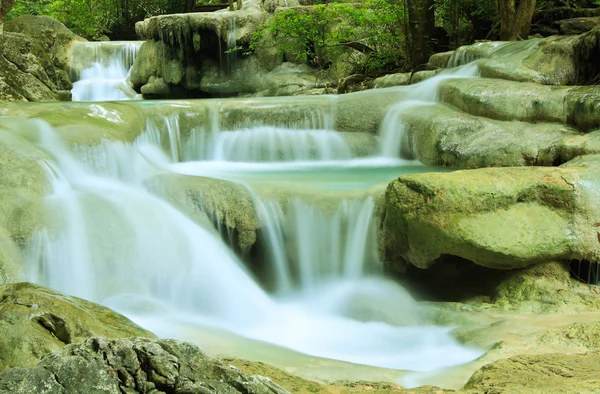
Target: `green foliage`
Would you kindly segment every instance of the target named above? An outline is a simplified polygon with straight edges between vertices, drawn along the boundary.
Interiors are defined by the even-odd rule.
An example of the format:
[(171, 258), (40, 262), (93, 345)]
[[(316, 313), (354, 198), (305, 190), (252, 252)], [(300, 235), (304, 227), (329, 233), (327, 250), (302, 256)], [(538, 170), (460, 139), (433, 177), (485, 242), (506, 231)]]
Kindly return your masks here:
[(436, 24), (444, 29), (448, 35), (450, 48), (454, 48), (467, 43), (480, 39), (491, 39), (496, 38), (496, 34), (498, 15), (497, 2), (484, 0), (436, 0)]
[(404, 53), (402, 27), (405, 14), (403, 8), (398, 7), (396, 0), (368, 0), (360, 4), (337, 3), (321, 4), (309, 7), (290, 8), (275, 12), (271, 19), (256, 32), (250, 45), (252, 51), (263, 45), (274, 45), (280, 53), (285, 54), (288, 60), (307, 63), (315, 67), (326, 68), (333, 62), (347, 63), (353, 72), (376, 73), (401, 67)]
[(166, 13), (181, 12), (184, 5), (183, 1), (169, 0), (18, 0), (6, 19), (10, 19), (24, 14), (48, 15), (62, 22), (70, 29), (80, 35), (87, 37), (93, 37), (105, 34), (109, 35), (120, 34), (131, 35), (134, 23), (147, 17)]

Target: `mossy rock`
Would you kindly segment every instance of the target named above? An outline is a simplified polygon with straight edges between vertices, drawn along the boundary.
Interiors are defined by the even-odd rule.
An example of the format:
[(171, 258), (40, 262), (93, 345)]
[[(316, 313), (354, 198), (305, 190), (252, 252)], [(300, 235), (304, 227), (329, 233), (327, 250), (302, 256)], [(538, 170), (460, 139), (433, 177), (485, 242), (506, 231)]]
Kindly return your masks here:
[(21, 33), (39, 42), (43, 49), (47, 53), (51, 53), (54, 60), (54, 65), (68, 74), (69, 68), (71, 44), (75, 41), (86, 41), (72, 32), (62, 23), (48, 16), (23, 15), (6, 22), (4, 27), (6, 32)]
[(404, 128), (394, 132), (405, 132), (405, 144), (399, 147), (400, 153), (411, 154), (424, 163), (430, 165), (439, 165), (457, 168), (473, 168), (507, 166), (550, 166), (563, 163), (577, 156), (600, 153), (599, 133), (582, 136), (578, 130), (569, 126), (551, 123), (535, 123), (500, 121), (466, 114), (444, 104), (432, 104), (411, 107), (395, 115)]
[(198, 347), (188, 343), (171, 340), (157, 340), (141, 338), (108, 340), (104, 338), (92, 338), (80, 344), (67, 345), (60, 351), (45, 357), (33, 368), (14, 368), (6, 371), (0, 375), (0, 393), (28, 394), (33, 392), (72, 393), (88, 393), (101, 391), (108, 394), (161, 392), (170, 393), (277, 394), (287, 394), (288, 392), (265, 377), (245, 374), (239, 369), (208, 357)]
[(460, 392), (497, 394), (506, 393), (530, 393), (534, 394), (551, 393), (597, 393), (600, 382), (597, 371), (600, 360), (600, 353), (595, 351), (581, 355), (552, 354), (536, 355), (524, 355), (496, 361), (483, 367), (473, 374), (469, 381)]
[(42, 52), (33, 40), (21, 34), (11, 33), (5, 33), (0, 39), (0, 78), (1, 84), (0, 99), (7, 101), (54, 101), (58, 99), (55, 83), (49, 77), (46, 69), (53, 71), (53, 66), (48, 65), (47, 53), (39, 57), (35, 56), (35, 52)]
[(248, 191), (244, 186), (230, 181), (213, 178), (181, 175), (166, 174), (157, 176), (147, 182), (149, 186), (166, 199), (197, 219), (200, 212), (206, 215), (215, 226), (226, 234), (233, 234), (234, 245), (241, 253), (248, 252), (256, 241), (259, 224), (252, 199)]
[(514, 168), (483, 169), (442, 173), (406, 175), (391, 183), (386, 191), (386, 206), (380, 239), (384, 260), (392, 271), (407, 263), (426, 270), (444, 256), (456, 256), (486, 267), (497, 269), (513, 269), (546, 262), (576, 258), (596, 261), (600, 255), (597, 232), (593, 225), (598, 222), (597, 212), (600, 205), (600, 198), (595, 191), (600, 181), (593, 170), (576, 167), (562, 168), (525, 167)]
[(569, 312), (567, 313), (594, 311), (600, 309), (600, 292), (594, 287), (575, 280), (570, 276), (568, 262), (548, 262), (509, 273), (507, 278), (502, 281), (496, 289), (495, 301), (496, 305), (507, 310), (516, 310), (523, 313), (531, 312), (542, 313)]
[(20, 366), (29, 367), (35, 365), (41, 357), (51, 352), (59, 350), (67, 344), (82, 342), (93, 336), (112, 338), (147, 337), (154, 338), (153, 334), (139, 327), (123, 316), (105, 307), (74, 297), (70, 297), (49, 289), (28, 283), (12, 283), (0, 287), (0, 370)]

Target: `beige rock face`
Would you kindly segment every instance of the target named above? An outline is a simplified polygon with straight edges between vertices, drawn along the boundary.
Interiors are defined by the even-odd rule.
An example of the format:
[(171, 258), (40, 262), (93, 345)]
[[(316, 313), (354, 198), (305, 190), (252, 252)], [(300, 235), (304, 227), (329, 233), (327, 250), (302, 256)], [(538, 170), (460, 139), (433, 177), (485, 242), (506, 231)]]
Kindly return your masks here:
[(28, 283), (14, 283), (0, 286), (0, 371), (17, 366), (33, 366), (46, 354), (60, 349), (68, 344), (81, 342), (93, 336), (112, 338), (147, 337), (154, 338), (153, 334), (139, 327), (123, 316), (105, 307), (74, 297), (69, 297), (54, 291)]
[(497, 79), (480, 78), (454, 79), (443, 81), (439, 89), (441, 101), (450, 104), (467, 113), (499, 120), (515, 120), (532, 123), (545, 122), (568, 123), (581, 130), (586, 131), (593, 130), (600, 127), (600, 117), (598, 109), (600, 89), (593, 87), (580, 87), (548, 86), (531, 83), (522, 83)]
[(424, 174), (403, 176), (389, 185), (386, 194), (386, 205), (381, 236), (383, 259), (388, 266), (410, 264), (420, 268), (428, 268), (444, 255), (456, 256), (486, 267), (498, 269), (513, 269), (548, 261), (574, 258), (596, 260), (600, 257), (600, 248), (595, 227), (600, 200), (598, 196), (598, 174), (593, 170), (574, 167), (564, 169), (532, 167), (522, 168), (485, 169), (436, 174)]

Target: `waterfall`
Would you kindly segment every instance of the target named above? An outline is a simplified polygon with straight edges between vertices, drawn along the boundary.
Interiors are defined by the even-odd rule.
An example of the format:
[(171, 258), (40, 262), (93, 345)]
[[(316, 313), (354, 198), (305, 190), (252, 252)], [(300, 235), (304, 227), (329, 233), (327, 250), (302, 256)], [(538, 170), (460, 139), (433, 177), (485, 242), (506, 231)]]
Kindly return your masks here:
[(374, 200), (369, 197), (362, 200), (342, 200), (334, 210), (329, 212), (299, 198), (291, 198), (286, 205), (288, 210), (285, 214), (276, 201), (270, 200), (265, 201), (259, 211), (264, 223), (263, 236), (265, 243), (264, 249), (270, 252), (271, 265), (269, 270), (274, 275), (276, 291), (280, 294), (289, 293), (295, 287), (301, 291), (310, 291), (325, 283), (333, 281), (355, 280), (364, 277), (368, 272), (369, 263), (378, 262), (373, 219)]
[(194, 150), (188, 150), (187, 159), (194, 160), (206, 160), (252, 162), (298, 161), (319, 160), (351, 159), (350, 150), (346, 142), (337, 132), (329, 130), (294, 130), (264, 126), (249, 129), (245, 129), (215, 133), (196, 130), (190, 141)]
[(74, 71), (73, 76), (76, 80), (73, 85), (72, 94), (72, 101), (107, 101), (128, 100), (136, 98), (137, 94), (129, 84), (127, 80), (130, 70), (141, 46), (142, 42), (74, 42), (71, 57), (71, 67)]
[(133, 144), (107, 142), (93, 148), (78, 147), (75, 155), (69, 152), (49, 126), (39, 120), (32, 143), (49, 157), (45, 162), (53, 191), (45, 198), (47, 226), (36, 233), (28, 248), (28, 280), (110, 306), (155, 331), (184, 339), (189, 326), (206, 325), (310, 355), (388, 368), (428, 371), (469, 361), (480, 355), (479, 351), (462, 348), (449, 334), (449, 328), (420, 325), (415, 303), (402, 287), (377, 275), (367, 265), (375, 256), (372, 217), (373, 199), (341, 201), (333, 210), (325, 210), (300, 199), (290, 199), (285, 210), (274, 212), (272, 232), (281, 239), (271, 239), (287, 257), (281, 257), (278, 276), (289, 279), (288, 291), (284, 291), (284, 282), (278, 282), (279, 290), (270, 294), (265, 291), (215, 233), (198, 225), (158, 196), (151, 194), (139, 180), (153, 172), (169, 170), (173, 165), (157, 148), (155, 139), (147, 131)]
[(478, 67), (474, 64), (459, 68), (445, 71), (418, 84), (410, 86), (398, 88), (407, 92), (408, 99), (400, 102), (390, 108), (387, 113), (380, 127), (380, 153), (383, 157), (394, 158), (404, 157), (407, 158), (413, 158), (413, 154), (410, 150), (404, 124), (402, 120), (404, 113), (408, 112), (412, 109), (419, 106), (432, 104), (438, 101), (438, 87), (445, 80), (457, 78), (469, 78), (478, 76), (479, 72)]

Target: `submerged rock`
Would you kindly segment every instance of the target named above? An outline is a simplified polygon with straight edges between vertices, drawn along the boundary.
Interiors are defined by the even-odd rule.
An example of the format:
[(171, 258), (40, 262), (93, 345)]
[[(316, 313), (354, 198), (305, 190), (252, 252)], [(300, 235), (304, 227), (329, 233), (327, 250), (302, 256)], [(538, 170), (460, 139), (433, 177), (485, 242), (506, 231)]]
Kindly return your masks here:
[(197, 347), (188, 343), (171, 340), (155, 340), (142, 338), (109, 340), (102, 338), (92, 338), (80, 344), (69, 345), (60, 351), (46, 356), (35, 367), (9, 369), (0, 375), (0, 392), (13, 394), (48, 393), (85, 393), (98, 392), (115, 394), (160, 392), (173, 393), (208, 393), (283, 394), (288, 392), (267, 378), (255, 375), (248, 376), (237, 368), (209, 358)]
[(532, 167), (528, 168), (501, 168), (403, 176), (389, 185), (386, 194), (386, 205), (381, 236), (383, 259), (391, 270), (396, 270), (404, 264), (410, 264), (423, 269), (428, 268), (445, 255), (456, 256), (486, 267), (498, 269), (515, 269), (538, 263), (567, 259), (588, 259), (592, 261), (600, 260), (600, 247), (597, 230), (594, 226), (598, 221), (597, 213), (600, 207), (600, 178), (594, 169), (581, 167), (557, 168)]
[(123, 316), (105, 307), (74, 297), (67, 296), (49, 289), (28, 283), (14, 283), (0, 286), (0, 370), (16, 367), (34, 366), (45, 354), (56, 351), (69, 344), (81, 342), (93, 336), (99, 336), (110, 338), (148, 337), (153, 338), (153, 334), (141, 328)]

